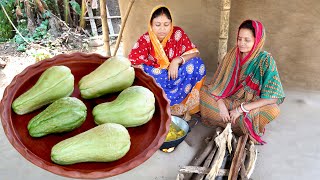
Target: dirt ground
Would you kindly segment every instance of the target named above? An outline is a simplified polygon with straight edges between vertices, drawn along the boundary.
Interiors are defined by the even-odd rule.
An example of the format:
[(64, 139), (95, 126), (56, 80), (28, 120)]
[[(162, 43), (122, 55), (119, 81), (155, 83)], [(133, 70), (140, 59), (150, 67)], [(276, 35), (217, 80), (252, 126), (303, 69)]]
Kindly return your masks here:
[[(3, 92), (5, 87), (10, 83), (14, 76), (19, 73), (28, 66), (46, 58), (50, 58), (59, 54), (78, 52), (91, 53), (97, 53), (105, 56), (106, 52), (103, 47), (103, 41), (101, 36), (90, 37), (73, 29), (70, 32), (61, 34), (58, 38), (46, 40), (43, 40), (43, 42), (28, 45), (26, 52), (21, 52), (17, 51), (18, 44), (11, 42), (0, 43), (0, 96), (2, 97)], [(112, 53), (114, 48), (116, 39), (110, 39), (110, 48)], [(117, 55), (121, 55), (122, 51), (121, 49), (122, 45), (121, 42)]]
[(36, 63), (37, 59), (45, 57), (52, 57), (58, 54), (65, 53), (69, 53), (77, 51), (86, 52), (86, 53), (95, 52), (102, 47), (90, 47), (85, 43), (75, 41), (74, 44), (83, 44), (80, 49), (71, 48), (63, 47), (53, 49), (53, 50), (46, 47), (41, 46), (37, 45), (31, 45), (29, 49), (25, 52), (20, 52), (16, 50), (17, 46), (14, 43), (8, 42), (0, 44), (0, 59), (1, 63), (0, 72), (0, 96), (2, 97), (4, 89), (11, 81), (15, 76), (28, 66)]
[[(59, 54), (66, 53), (78, 52), (91, 53), (98, 53), (104, 55), (106, 55), (103, 47), (101, 22), (96, 19), (96, 23), (98, 30), (98, 37), (89, 37), (91, 31), (89, 22), (87, 23), (87, 27), (85, 32), (74, 28), (64, 27), (68, 29), (63, 32), (59, 32), (58, 36), (46, 39), (43, 39), (27, 46), (27, 50), (25, 52), (21, 52), (17, 51), (18, 45), (12, 42), (0, 43), (0, 96), (1, 98), (5, 87), (9, 84), (15, 75), (19, 73), (25, 68), (30, 65), (35, 63), (39, 60), (52, 57)], [(109, 14), (111, 16), (120, 16), (120, 12), (118, 0), (111, 0), (107, 2)], [(120, 30), (121, 19), (117, 18), (111, 19), (113, 29), (115, 34), (118, 34)], [(112, 51), (116, 41), (116, 37), (110, 37), (110, 47)], [(122, 51), (121, 49), (122, 45), (121, 43), (117, 55), (121, 55)]]

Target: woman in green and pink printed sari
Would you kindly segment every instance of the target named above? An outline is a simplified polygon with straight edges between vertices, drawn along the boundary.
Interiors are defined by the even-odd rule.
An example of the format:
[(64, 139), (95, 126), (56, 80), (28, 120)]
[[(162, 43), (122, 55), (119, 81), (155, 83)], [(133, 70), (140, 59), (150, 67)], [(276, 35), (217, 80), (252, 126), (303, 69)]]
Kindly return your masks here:
[(269, 52), (262, 51), (265, 39), (265, 30), (262, 24), (258, 21), (250, 20), (246, 20), (239, 26), (237, 41), (237, 46), (230, 50), (226, 55), (218, 67), (210, 84), (203, 86), (200, 92), (200, 109), (202, 122), (206, 125), (211, 126), (225, 126), (227, 122), (232, 122), (233, 130), (236, 134), (244, 133), (248, 133), (253, 140), (257, 143), (264, 144), (265, 142), (260, 138), (264, 133), (265, 125), (272, 121), (279, 115), (280, 111), (279, 106), (283, 101), (285, 97), (283, 89), (277, 69), (275, 61)]

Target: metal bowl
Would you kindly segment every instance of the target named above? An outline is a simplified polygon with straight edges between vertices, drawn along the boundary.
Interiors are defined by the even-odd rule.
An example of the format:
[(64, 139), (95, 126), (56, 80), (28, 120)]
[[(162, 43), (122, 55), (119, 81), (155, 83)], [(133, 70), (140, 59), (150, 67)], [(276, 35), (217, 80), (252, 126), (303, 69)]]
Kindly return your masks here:
[[(189, 124), (183, 119), (179, 117), (175, 116), (171, 116), (171, 123), (175, 123), (173, 124), (179, 127), (177, 128), (179, 128), (185, 132), (184, 136), (180, 137), (180, 138), (170, 141), (165, 141), (159, 149), (165, 152), (169, 152), (173, 151), (174, 149), (175, 148), (186, 138), (187, 134), (191, 131), (190, 128)], [(171, 149), (171, 151), (170, 150), (168, 151), (168, 149)]]

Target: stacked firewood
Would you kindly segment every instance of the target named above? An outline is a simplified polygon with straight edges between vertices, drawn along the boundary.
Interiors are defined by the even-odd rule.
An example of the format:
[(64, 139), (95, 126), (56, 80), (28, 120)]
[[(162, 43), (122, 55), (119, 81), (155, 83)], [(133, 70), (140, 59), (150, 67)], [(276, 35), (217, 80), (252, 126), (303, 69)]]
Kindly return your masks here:
[(231, 128), (230, 122), (223, 131), (220, 127), (216, 128), (214, 135), (206, 140), (206, 147), (197, 154), (191, 162), (189, 166), (185, 166), (180, 169), (176, 180), (214, 180), (219, 177), (227, 176), (228, 180), (245, 179), (243, 180), (249, 179), (254, 169), (257, 157), (257, 150), (253, 142), (249, 139), (247, 134), (237, 137), (233, 134)]

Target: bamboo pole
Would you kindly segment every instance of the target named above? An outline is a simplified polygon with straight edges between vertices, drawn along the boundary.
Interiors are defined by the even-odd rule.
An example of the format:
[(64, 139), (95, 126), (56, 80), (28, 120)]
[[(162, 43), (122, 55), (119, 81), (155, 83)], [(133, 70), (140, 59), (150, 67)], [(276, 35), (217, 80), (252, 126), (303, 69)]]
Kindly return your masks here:
[(231, 0), (221, 0), (221, 7), (220, 22), (220, 26), (219, 41), (218, 58), (218, 62), (219, 64), (227, 52), (228, 33), (229, 31), (229, 21), (231, 5)]
[(85, 28), (85, 21), (84, 17), (86, 13), (86, 0), (82, 0), (81, 8), (80, 23), (80, 27)]
[(119, 35), (116, 42), (115, 50), (113, 55), (114, 57), (117, 53), (117, 51), (119, 47), (121, 40), (124, 28), (128, 17), (134, 2), (136, 1), (134, 0), (130, 0), (129, 4), (128, 5), (128, 9), (127, 7), (126, 13), (123, 20), (122, 21), (120, 29)]
[(70, 11), (69, 0), (63, 0), (64, 6), (64, 19), (67, 24), (69, 23)]
[(103, 37), (104, 44), (104, 48), (106, 52), (107, 57), (108, 56), (111, 56), (109, 40), (109, 29), (107, 21), (106, 4), (106, 0), (100, 0), (100, 13), (102, 25)]

